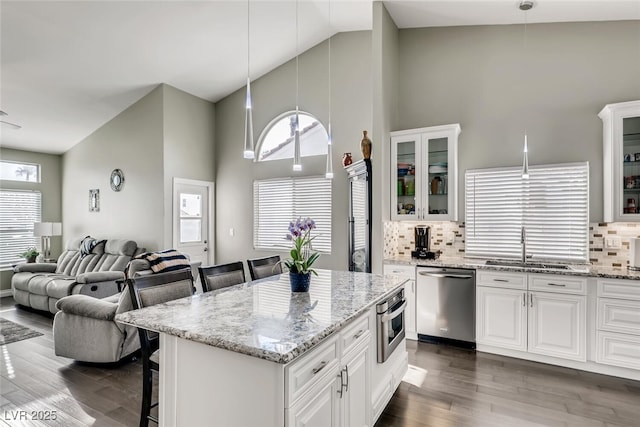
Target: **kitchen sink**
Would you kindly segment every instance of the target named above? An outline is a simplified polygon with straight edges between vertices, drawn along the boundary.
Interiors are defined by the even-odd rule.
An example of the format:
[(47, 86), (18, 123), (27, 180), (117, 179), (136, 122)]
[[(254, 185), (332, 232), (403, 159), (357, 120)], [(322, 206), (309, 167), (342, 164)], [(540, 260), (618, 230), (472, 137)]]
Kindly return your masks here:
[(530, 268), (551, 269), (560, 270), (568, 270), (572, 268), (568, 265), (562, 264), (545, 263), (537, 262), (524, 262), (516, 260), (487, 260), (484, 265), (497, 266), (513, 267)]

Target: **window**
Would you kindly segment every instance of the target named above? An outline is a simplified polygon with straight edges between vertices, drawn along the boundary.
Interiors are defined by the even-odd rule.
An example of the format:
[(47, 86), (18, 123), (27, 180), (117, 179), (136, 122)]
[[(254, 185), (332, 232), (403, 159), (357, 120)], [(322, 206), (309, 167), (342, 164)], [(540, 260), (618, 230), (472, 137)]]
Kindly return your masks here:
[[(262, 133), (258, 142), (259, 152), (257, 158), (258, 161), (264, 161), (293, 158), (294, 152), (295, 111), (289, 111), (275, 118), (265, 129)], [(308, 113), (303, 112), (299, 112), (300, 146), (300, 153), (301, 157), (327, 154), (327, 142), (328, 134), (323, 125), (314, 117)]]
[(40, 182), (40, 165), (36, 164), (21, 163), (8, 161), (2, 160), (4, 161), (0, 161), (0, 179), (7, 180), (29, 182)]
[(41, 193), (32, 191), (0, 190), (0, 191), (0, 269), (6, 269), (22, 260), (19, 254), (23, 253), (28, 247), (40, 247), (40, 239), (33, 236), (34, 226), (34, 222), (41, 222)]
[(282, 178), (254, 181), (254, 248), (271, 250), (279, 248), (283, 250), (291, 249), (291, 244), (286, 238), (289, 222), (298, 217), (311, 217), (317, 223), (312, 235), (317, 236), (313, 242), (313, 250), (325, 253), (331, 253), (331, 181), (321, 177), (306, 177), (304, 178)]
[(503, 258), (520, 258), (522, 254), (521, 231), (524, 226), (526, 238), (526, 256), (536, 259), (586, 263), (588, 259), (588, 215), (589, 183), (588, 162), (530, 167), (530, 179), (522, 180), (520, 167), (494, 169), (468, 170), (465, 175), (465, 254), (470, 257)]

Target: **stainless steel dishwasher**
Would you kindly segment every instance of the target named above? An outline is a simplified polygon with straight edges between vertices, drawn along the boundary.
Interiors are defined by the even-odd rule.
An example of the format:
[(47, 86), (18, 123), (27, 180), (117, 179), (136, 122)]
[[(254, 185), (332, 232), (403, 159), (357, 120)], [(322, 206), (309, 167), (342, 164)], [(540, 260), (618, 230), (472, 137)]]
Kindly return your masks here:
[(416, 306), (417, 330), (419, 341), (444, 342), (475, 349), (475, 270), (437, 267), (422, 267), (417, 267)]

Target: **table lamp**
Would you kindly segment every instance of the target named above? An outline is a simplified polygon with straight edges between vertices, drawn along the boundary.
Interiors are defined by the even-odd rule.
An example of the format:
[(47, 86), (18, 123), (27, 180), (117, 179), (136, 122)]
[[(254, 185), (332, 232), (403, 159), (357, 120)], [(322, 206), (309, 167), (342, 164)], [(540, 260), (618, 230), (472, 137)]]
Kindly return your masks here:
[(45, 262), (50, 262), (50, 236), (60, 236), (62, 230), (60, 222), (41, 222), (39, 223), (34, 223), (34, 237), (42, 237), (42, 249)]

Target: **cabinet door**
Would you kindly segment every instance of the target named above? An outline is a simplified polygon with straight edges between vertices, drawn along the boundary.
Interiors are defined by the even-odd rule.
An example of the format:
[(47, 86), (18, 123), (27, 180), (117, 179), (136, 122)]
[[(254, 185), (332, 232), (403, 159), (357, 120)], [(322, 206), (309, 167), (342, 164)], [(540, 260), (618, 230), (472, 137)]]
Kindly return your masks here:
[(422, 148), (421, 153), (423, 189), (423, 204), (424, 212), (423, 219), (439, 221), (457, 221), (457, 154), (458, 136), (461, 127), (457, 124), (425, 128), (422, 138)]
[(364, 427), (370, 425), (368, 404), (369, 406), (369, 395), (370, 397), (367, 371), (370, 355), (370, 350), (367, 345), (344, 365), (344, 376), (346, 383), (343, 387), (343, 391), (341, 404), (342, 410), (342, 426), (349, 427)]
[(422, 201), (420, 195), (422, 191), (421, 187), (420, 172), (420, 156), (421, 135), (418, 133), (397, 135), (391, 137), (391, 171), (390, 175), (391, 179), (391, 216), (392, 220), (412, 220), (421, 219), (422, 211)]
[(530, 292), (529, 307), (528, 352), (573, 360), (586, 361), (586, 297), (562, 294), (535, 292)]
[(287, 422), (287, 427), (331, 427), (338, 426), (339, 420), (338, 403), (337, 396), (339, 385), (337, 377), (331, 376), (328, 381), (318, 387), (302, 399), (294, 404), (288, 411)]
[(485, 287), (477, 287), (476, 301), (477, 319), (476, 331), (477, 343), (510, 349), (526, 351), (527, 347), (526, 334), (527, 330), (526, 313), (526, 292), (509, 289)]

